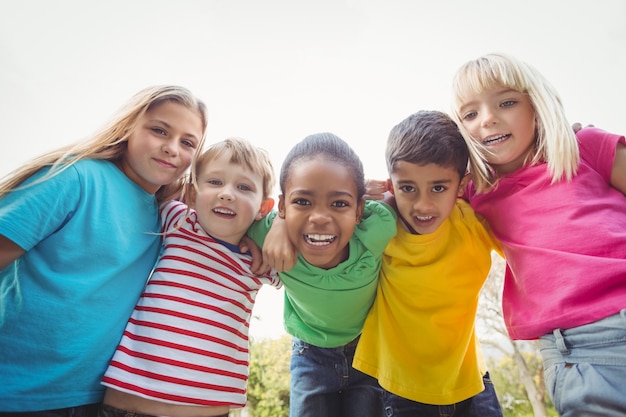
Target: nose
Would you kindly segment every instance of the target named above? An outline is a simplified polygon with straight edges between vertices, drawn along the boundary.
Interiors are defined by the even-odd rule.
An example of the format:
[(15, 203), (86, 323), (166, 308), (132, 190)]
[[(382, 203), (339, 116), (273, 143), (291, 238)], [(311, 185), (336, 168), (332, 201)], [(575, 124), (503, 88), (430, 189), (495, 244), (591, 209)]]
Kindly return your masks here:
[(310, 222), (314, 223), (315, 224), (324, 224), (329, 222), (331, 217), (328, 212), (328, 210), (324, 207), (319, 207), (315, 209), (314, 209), (310, 215), (309, 218)]
[(432, 202), (430, 198), (429, 198), (425, 195), (420, 195), (414, 200), (413, 209), (419, 212), (424, 212), (432, 208)]
[(229, 201), (233, 201), (234, 199), (234, 194), (232, 191), (231, 187), (227, 185), (225, 185), (221, 190), (219, 194), (219, 198), (220, 200)]
[(481, 125), (484, 127), (488, 127), (494, 125), (496, 122), (496, 116), (494, 112), (488, 109), (484, 109), (482, 112)]
[(165, 140), (162, 145), (162, 151), (167, 154), (171, 156), (175, 156), (178, 152), (177, 141), (173, 140)]

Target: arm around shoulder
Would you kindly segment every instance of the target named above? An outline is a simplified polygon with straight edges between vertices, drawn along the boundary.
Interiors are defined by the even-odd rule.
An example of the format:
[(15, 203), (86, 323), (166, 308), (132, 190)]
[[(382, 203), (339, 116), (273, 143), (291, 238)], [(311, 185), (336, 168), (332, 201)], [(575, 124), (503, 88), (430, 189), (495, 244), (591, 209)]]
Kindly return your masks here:
[(395, 211), (389, 204), (376, 200), (367, 200), (365, 204), (363, 215), (361, 220), (355, 229), (355, 233), (372, 251), (381, 253), (397, 232), (396, 227), (397, 216)]

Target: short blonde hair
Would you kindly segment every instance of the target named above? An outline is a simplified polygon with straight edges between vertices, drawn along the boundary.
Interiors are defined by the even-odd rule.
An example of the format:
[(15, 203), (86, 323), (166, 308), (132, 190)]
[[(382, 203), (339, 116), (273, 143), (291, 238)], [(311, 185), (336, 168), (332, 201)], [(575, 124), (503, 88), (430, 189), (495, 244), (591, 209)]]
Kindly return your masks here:
[(579, 152), (577, 140), (570, 124), (567, 119), (558, 93), (547, 80), (533, 67), (509, 55), (498, 53), (485, 55), (464, 64), (456, 73), (453, 82), (453, 117), (457, 123), (470, 149), (470, 167), (477, 190), (481, 191), (497, 183), (496, 174), (486, 161), (485, 155), (486, 151), (477, 141), (472, 138), (464, 127), (459, 110), (472, 96), (497, 86), (503, 86), (528, 95), (535, 112), (536, 123), (535, 150), (529, 161), (531, 165), (546, 162), (552, 177), (552, 182), (556, 182), (564, 178), (569, 182), (576, 173), (579, 162)]
[[(267, 151), (261, 148), (255, 146), (245, 139), (234, 137), (230, 137), (210, 146), (192, 162), (192, 166), (188, 184), (188, 191), (190, 187), (197, 187), (197, 179), (202, 169), (213, 160), (217, 158), (226, 152), (230, 152), (230, 162), (236, 164), (244, 166), (253, 172), (260, 174), (262, 180), (263, 192), (263, 199), (271, 197), (275, 181), (275, 173), (271, 159)], [(186, 193), (186, 197), (188, 200), (188, 193)]]
[[(186, 88), (173, 85), (163, 85), (145, 88), (137, 93), (114, 115), (112, 119), (98, 131), (83, 141), (54, 150), (35, 159), (18, 169), (0, 183), (0, 198), (20, 185), (35, 173), (45, 167), (51, 167), (50, 171), (39, 180), (44, 181), (83, 159), (102, 159), (117, 163), (123, 158), (126, 152), (128, 139), (137, 125), (141, 117), (148, 111), (165, 102), (174, 102), (182, 105), (198, 114), (202, 121), (202, 136), (196, 150), (202, 149), (207, 125), (207, 112), (205, 104), (197, 98)], [(157, 202), (162, 202), (181, 192), (183, 184), (182, 178), (176, 182), (162, 187), (156, 193)]]

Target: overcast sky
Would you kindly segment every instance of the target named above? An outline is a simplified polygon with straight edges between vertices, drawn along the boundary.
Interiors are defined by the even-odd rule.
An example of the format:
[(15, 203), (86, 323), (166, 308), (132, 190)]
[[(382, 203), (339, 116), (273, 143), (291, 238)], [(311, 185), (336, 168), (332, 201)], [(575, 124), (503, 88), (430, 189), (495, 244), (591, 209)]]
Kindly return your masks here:
[[(349, 142), (362, 157), (368, 178), (385, 178), (384, 146), (389, 129), (409, 114), (422, 109), (449, 110), (450, 86), (454, 71), (466, 61), (489, 52), (508, 52), (531, 64), (548, 77), (561, 94), (570, 122), (593, 123), (607, 130), (626, 134), (626, 3), (622, 0), (528, 0), (521, 2), (498, 0), (402, 0), (267, 0), (106, 0), (0, 0), (0, 115), (3, 151), (0, 155), (0, 177), (42, 152), (82, 139), (101, 125), (136, 91), (153, 84), (179, 84), (188, 87), (209, 106), (208, 143), (239, 135), (270, 151), (277, 169), (288, 149), (307, 134), (331, 130)], [(259, 296), (250, 333), (256, 337), (281, 335), (281, 292), (265, 287)]]

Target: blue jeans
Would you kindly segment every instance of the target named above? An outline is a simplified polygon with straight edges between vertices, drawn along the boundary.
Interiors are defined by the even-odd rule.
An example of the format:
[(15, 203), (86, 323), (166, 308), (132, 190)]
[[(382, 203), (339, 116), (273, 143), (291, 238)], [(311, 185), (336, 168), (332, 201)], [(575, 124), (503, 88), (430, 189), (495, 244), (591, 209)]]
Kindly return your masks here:
[(100, 404), (88, 404), (88, 405), (52, 410), (29, 412), (0, 412), (0, 417), (96, 417), (97, 415)]
[(291, 376), (290, 408), (289, 417), (383, 417), (382, 398), (382, 391), (376, 379), (353, 368), (352, 363), (358, 338), (342, 347), (332, 348), (320, 348), (293, 337), (292, 346), (292, 353), (290, 366)]
[(445, 405), (437, 405), (425, 404), (417, 402), (398, 396), (387, 391), (383, 392), (383, 399), (386, 417), (412, 417), (416, 416), (423, 417), (502, 417), (503, 413), (493, 385), (487, 372), (483, 377), (485, 388), (482, 392), (470, 398), (455, 404)]
[(539, 341), (540, 350), (543, 358), (545, 382), (555, 407), (562, 417), (586, 416), (626, 416), (626, 309), (619, 313), (589, 324), (565, 330), (558, 329), (541, 337)]

